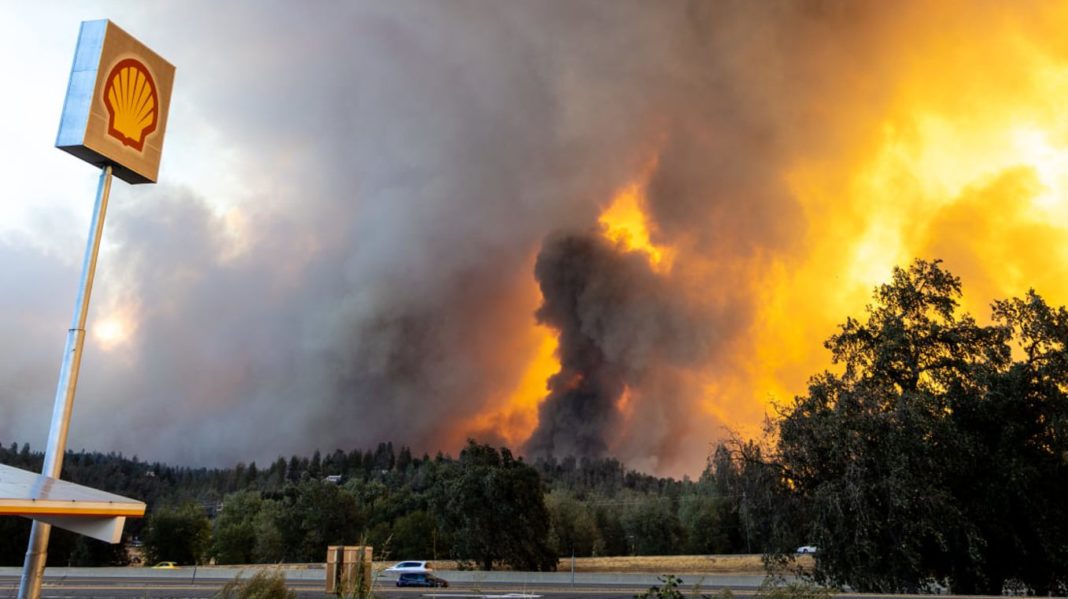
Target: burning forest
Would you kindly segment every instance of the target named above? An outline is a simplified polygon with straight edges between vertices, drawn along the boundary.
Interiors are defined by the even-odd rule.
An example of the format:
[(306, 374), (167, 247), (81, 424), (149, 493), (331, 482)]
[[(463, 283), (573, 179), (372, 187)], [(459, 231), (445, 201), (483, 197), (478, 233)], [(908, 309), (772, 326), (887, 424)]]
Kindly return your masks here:
[[(393, 441), (419, 452), (456, 452), (469, 439), (513, 446), (528, 456), (618, 457), (629, 467), (665, 476), (699, 472), (714, 444), (736, 431), (747, 436), (830, 362), (821, 345), (844, 315), (861, 312), (873, 288), (915, 258), (940, 259), (969, 285), (963, 308), (983, 319), (991, 301), (1036, 289), (1055, 306), (1068, 298), (1068, 116), (1068, 49), (1065, 4), (980, 2), (591, 2), (496, 5), (470, 3), (337, 6), (309, 15), (300, 7), (235, 3), (206, 12), (154, 5), (137, 19), (157, 24), (159, 44), (183, 68), (173, 101), (168, 182), (135, 203), (115, 194), (70, 444), (183, 463), (212, 465)], [(80, 208), (43, 201), (34, 211), (10, 217), (0, 248), (3, 295), (0, 438), (42, 443), (65, 319), (74, 265), (67, 240), (44, 234), (77, 219)], [(196, 48), (182, 41), (187, 31), (198, 31)]]

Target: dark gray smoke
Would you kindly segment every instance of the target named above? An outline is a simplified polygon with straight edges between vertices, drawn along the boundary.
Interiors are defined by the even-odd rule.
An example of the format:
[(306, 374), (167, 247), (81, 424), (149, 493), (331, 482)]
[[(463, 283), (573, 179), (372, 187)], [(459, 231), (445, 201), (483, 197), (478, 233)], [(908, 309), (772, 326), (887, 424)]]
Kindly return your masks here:
[[(635, 402), (656, 406), (658, 411), (672, 414), (675, 435), (687, 429), (685, 407), (689, 403), (683, 389), (656, 389), (649, 384), (651, 375), (680, 368), (689, 369), (706, 363), (716, 340), (711, 335), (730, 329), (724, 322), (720, 327), (709, 320), (714, 314), (695, 312), (680, 286), (667, 274), (653, 272), (646, 254), (610, 242), (598, 231), (582, 234), (555, 234), (546, 239), (536, 263), (535, 272), (544, 300), (536, 315), (538, 320), (559, 332), (558, 355), (562, 369), (548, 381), (549, 394), (539, 410), (539, 425), (525, 447), (530, 456), (560, 456), (603, 457), (612, 445), (617, 451), (625, 446), (620, 440), (620, 405), (623, 393), (629, 388)], [(633, 435), (644, 445), (664, 435), (656, 423), (635, 419)]]
[(647, 266), (638, 255), (629, 260), (609, 247), (595, 235), (558, 237), (547, 241), (536, 263), (535, 272), (544, 300), (536, 315), (539, 320), (559, 332), (558, 355), (562, 369), (548, 381), (549, 394), (539, 411), (539, 425), (525, 447), (532, 456), (579, 456), (602, 457), (607, 449), (607, 437), (619, 421), (617, 405), (624, 388), (624, 376), (628, 369), (618, 355), (609, 356), (603, 342), (603, 334), (616, 328), (589, 322), (594, 318), (612, 319), (614, 310), (621, 310), (636, 286), (618, 284), (618, 278), (626, 279), (630, 275), (639, 277), (641, 282), (651, 282)]
[[(843, 96), (842, 77), (871, 73), (874, 2), (418, 2), (301, 4), (262, 2), (146, 4), (116, 19), (178, 66), (160, 185), (153, 189), (116, 186), (89, 328), (121, 308), (137, 323), (128, 340), (111, 348), (87, 347), (70, 444), (183, 463), (214, 464), (391, 441), (428, 452), (459, 449), (480, 415), (502, 408), (536, 349), (529, 336), (535, 317), (560, 332), (561, 373), (551, 379), (539, 427), (527, 445), (530, 454), (618, 455), (633, 466), (677, 473), (698, 468), (729, 416), (715, 416), (701, 403), (713, 398), (723, 415), (763, 405), (763, 398), (709, 396), (708, 384), (737, 371), (736, 351), (751, 320), (759, 273), (777, 260), (787, 265), (805, 237), (803, 218), (781, 175), (802, 151), (819, 156), (838, 148), (827, 99)], [(81, 248), (66, 242), (61, 253), (10, 237), (0, 239), (4, 310), (0, 311), (0, 441), (43, 442)], [(591, 227), (618, 190), (646, 176), (652, 235), (679, 252), (670, 273), (652, 272), (645, 258), (604, 241)], [(82, 235), (84, 222), (66, 213), (43, 215), (33, 235)], [(878, 105), (883, 89), (863, 89), (858, 113)]]

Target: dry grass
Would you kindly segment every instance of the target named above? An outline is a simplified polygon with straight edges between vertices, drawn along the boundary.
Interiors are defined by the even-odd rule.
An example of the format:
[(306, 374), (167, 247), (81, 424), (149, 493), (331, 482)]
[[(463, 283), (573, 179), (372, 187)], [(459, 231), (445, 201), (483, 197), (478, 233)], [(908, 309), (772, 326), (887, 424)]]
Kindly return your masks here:
[[(656, 573), (763, 573), (764, 566), (760, 555), (699, 555), (695, 556), (643, 556), (623, 557), (575, 558), (575, 572), (621, 572)], [(571, 567), (571, 558), (560, 559), (558, 570), (569, 571)]]
[[(760, 555), (699, 555), (697, 556), (644, 556), (575, 558), (575, 572), (620, 572), (661, 574), (668, 573), (679, 574), (704, 573), (727, 574), (763, 574), (764, 566)], [(454, 561), (439, 560), (428, 563), (435, 570), (458, 570), (458, 564)], [(558, 571), (571, 571), (571, 558), (561, 558), (558, 564)], [(798, 564), (807, 567), (812, 567), (812, 556), (797, 556)], [(396, 561), (384, 562), (375, 561), (375, 570), (393, 565)]]

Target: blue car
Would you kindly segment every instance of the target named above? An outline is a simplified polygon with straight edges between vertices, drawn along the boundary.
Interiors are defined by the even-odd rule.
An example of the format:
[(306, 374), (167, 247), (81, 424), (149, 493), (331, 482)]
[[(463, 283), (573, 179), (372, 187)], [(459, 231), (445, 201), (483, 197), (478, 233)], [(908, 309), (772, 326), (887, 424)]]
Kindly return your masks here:
[(417, 587), (448, 587), (448, 582), (445, 580), (427, 573), (402, 573), (399, 577), (396, 583), (396, 587), (404, 587), (408, 586)]

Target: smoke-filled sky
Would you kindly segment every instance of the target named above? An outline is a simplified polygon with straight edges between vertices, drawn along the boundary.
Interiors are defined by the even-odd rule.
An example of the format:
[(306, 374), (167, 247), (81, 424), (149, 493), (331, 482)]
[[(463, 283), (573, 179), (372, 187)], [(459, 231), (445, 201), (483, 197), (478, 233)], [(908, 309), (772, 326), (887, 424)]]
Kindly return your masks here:
[(110, 18), (178, 67), (158, 186), (113, 185), (69, 445), (183, 464), (216, 465), (393, 442), (429, 452), (455, 452), (468, 437), (513, 446), (529, 455), (612, 455), (639, 469), (664, 474), (698, 473), (714, 442), (735, 431), (748, 435), (830, 361), (821, 343), (847, 315), (861, 315), (873, 287), (915, 257), (940, 258), (965, 283), (965, 308), (984, 319), (989, 301), (1035, 289), (1053, 303), (1068, 302), (1068, 14), (1065, 3), (824, 1), (328, 2), (21, 3), (0, 0), (0, 141), (7, 174), (0, 206), (0, 442), (44, 443), (98, 172), (53, 146), (80, 20)]

